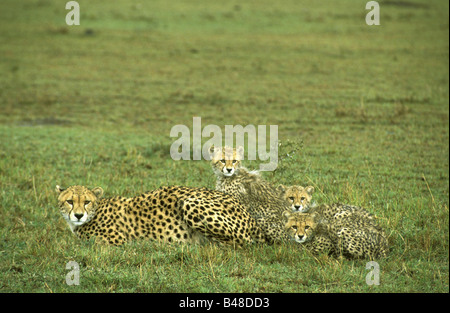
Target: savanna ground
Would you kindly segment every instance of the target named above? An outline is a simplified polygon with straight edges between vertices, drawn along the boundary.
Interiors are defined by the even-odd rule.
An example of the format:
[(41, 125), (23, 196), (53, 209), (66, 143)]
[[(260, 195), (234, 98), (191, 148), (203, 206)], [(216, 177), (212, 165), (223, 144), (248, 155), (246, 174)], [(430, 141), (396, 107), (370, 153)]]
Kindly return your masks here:
[[(37, 0), (29, 1), (1, 0), (0, 13), (0, 292), (449, 292), (449, 44), (448, 1), (380, 1), (380, 26), (365, 25), (365, 1), (127, 1), (80, 1), (81, 26), (66, 26), (65, 1)], [(380, 224), (388, 231), (391, 255), (379, 261), (381, 285), (366, 285), (366, 260), (352, 261), (312, 255), (295, 245), (255, 246), (239, 249), (210, 246), (168, 246), (150, 242), (134, 242), (121, 247), (100, 246), (75, 239), (58, 212), (54, 185), (102, 186), (107, 196), (132, 196), (167, 184), (214, 187), (215, 179), (207, 161), (175, 161), (170, 158), (171, 128), (179, 123), (192, 129), (192, 117), (201, 116), (203, 126), (208, 125), (278, 125), (280, 162), (277, 171), (262, 173), (272, 183), (315, 185), (317, 202), (341, 202), (364, 206), (379, 217)], [(69, 260), (80, 264), (80, 284), (70, 286), (65, 283)], [(257, 168), (258, 162), (246, 162), (248, 168)]]

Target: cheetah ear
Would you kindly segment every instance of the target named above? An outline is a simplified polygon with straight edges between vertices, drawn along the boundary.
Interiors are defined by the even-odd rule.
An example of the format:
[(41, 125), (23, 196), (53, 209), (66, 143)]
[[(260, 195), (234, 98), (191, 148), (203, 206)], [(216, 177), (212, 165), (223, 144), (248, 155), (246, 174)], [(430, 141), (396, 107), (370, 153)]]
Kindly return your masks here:
[(243, 160), (244, 158), (244, 147), (242, 146), (240, 146), (236, 149), (237, 157), (239, 160)]
[(286, 223), (291, 215), (291, 212), (287, 210), (283, 212), (283, 217), (285, 221)]
[(101, 198), (103, 194), (103, 189), (100, 187), (95, 187), (95, 188), (91, 190), (97, 198)]
[(58, 185), (57, 184), (55, 189), (58, 194), (59, 194), (63, 191), (66, 190)]
[(279, 185), (278, 185), (276, 189), (278, 193), (279, 192), (280, 194), (284, 194), (287, 188), (285, 185), (281, 184)]
[(313, 192), (314, 194), (314, 187), (312, 186), (307, 186), (305, 189), (307, 193), (311, 195)]
[(211, 145), (211, 146), (208, 151), (209, 151), (210, 159), (212, 159), (221, 149), (220, 147), (216, 147), (213, 145)]

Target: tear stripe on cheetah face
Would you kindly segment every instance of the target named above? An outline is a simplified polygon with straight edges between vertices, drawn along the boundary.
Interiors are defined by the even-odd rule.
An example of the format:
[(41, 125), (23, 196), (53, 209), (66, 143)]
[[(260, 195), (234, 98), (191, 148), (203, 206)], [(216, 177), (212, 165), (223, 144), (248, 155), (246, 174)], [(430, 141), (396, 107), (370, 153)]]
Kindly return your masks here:
[(67, 223), (72, 232), (78, 227), (90, 221), (94, 215), (97, 207), (98, 201), (103, 194), (103, 190), (101, 187), (97, 187), (91, 190), (83, 186), (76, 186), (72, 188), (64, 189), (57, 185), (55, 190), (59, 193), (58, 200), (60, 212)]
[(310, 186), (304, 187), (299, 185), (295, 185), (287, 187), (283, 185), (278, 185), (277, 189), (281, 194), (292, 206), (292, 212), (307, 212), (311, 206), (314, 206), (314, 204), (311, 204), (312, 196), (314, 192), (314, 187)]
[(226, 177), (230, 177), (237, 173), (241, 165), (241, 161), (244, 157), (244, 148), (241, 146), (236, 149), (227, 146), (221, 147), (216, 147), (212, 146), (209, 151), (211, 160), (211, 164), (214, 171), (216, 175), (222, 175)]
[(297, 212), (293, 213), (289, 211), (285, 211), (283, 214), (286, 223), (285, 225), (285, 229), (290, 238), (295, 241), (299, 243), (304, 243), (312, 240), (317, 229), (319, 225), (317, 220), (317, 216), (312, 214), (303, 213)]

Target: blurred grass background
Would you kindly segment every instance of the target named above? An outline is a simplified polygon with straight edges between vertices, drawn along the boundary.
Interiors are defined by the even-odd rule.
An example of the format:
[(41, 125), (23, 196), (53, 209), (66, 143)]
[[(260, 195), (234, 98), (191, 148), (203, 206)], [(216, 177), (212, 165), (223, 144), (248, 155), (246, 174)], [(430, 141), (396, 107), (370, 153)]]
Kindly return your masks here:
[[(449, 114), (449, 37), (448, 1), (380, 1), (381, 26), (367, 26), (365, 1), (228, 1), (80, 1), (81, 26), (65, 25), (65, 1), (47, 0), (14, 1), (4, 0), (0, 4), (0, 292), (131, 291), (178, 292), (448, 292)], [(217, 247), (162, 246), (142, 241), (122, 247), (98, 247), (75, 239), (59, 215), (53, 186), (79, 184), (104, 187), (107, 196), (130, 196), (168, 184), (214, 187), (215, 179), (207, 161), (173, 161), (169, 155), (171, 127), (181, 123), (192, 129), (192, 117), (200, 116), (205, 125), (278, 125), (281, 157), (277, 171), (263, 174), (273, 183), (315, 185), (317, 202), (339, 201), (364, 206), (377, 215), (389, 234), (392, 251), (390, 258), (380, 261), (381, 285), (368, 287), (365, 282), (365, 261), (336, 260), (324, 256), (314, 257), (292, 245), (252, 247), (243, 251)], [(65, 285), (66, 263), (72, 259), (81, 264), (81, 286)], [(246, 167), (257, 168), (258, 162), (247, 162)]]

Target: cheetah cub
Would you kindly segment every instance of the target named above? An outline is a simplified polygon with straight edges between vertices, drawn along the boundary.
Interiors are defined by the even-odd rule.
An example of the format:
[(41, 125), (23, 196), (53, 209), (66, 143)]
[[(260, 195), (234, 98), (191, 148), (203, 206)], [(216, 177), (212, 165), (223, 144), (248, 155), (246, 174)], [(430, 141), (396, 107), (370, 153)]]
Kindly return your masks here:
[(291, 239), (295, 241), (314, 253), (326, 253), (336, 256), (343, 256), (350, 259), (359, 258), (370, 258), (372, 259), (386, 257), (388, 252), (388, 242), (385, 234), (382, 229), (371, 220), (364, 217), (358, 214), (348, 215), (339, 219), (331, 220), (324, 218), (318, 213), (306, 213), (286, 211), (284, 214), (285, 222), (285, 228)]
[(244, 155), (244, 151), (242, 147), (236, 149), (226, 146), (222, 148), (211, 147), (210, 151), (211, 165), (216, 176), (216, 189), (233, 196), (238, 199), (246, 206), (250, 213), (256, 217), (263, 216), (269, 214), (275, 214), (281, 217), (283, 213), (289, 206), (289, 204), (272, 185), (261, 177), (258, 171), (250, 171), (241, 165), (241, 161)]
[(343, 218), (352, 215), (358, 215), (369, 220), (374, 221), (374, 217), (366, 210), (358, 206), (338, 203), (334, 203), (330, 205), (326, 204), (318, 205), (316, 202), (312, 201), (312, 196), (314, 192), (314, 187), (312, 186), (303, 187), (299, 185), (295, 185), (287, 187), (283, 185), (279, 185), (277, 189), (284, 198), (292, 204), (291, 208), (293, 212), (307, 213), (317, 213), (324, 218), (328, 218), (330, 220)]
[(257, 171), (250, 171), (241, 165), (244, 155), (244, 151), (243, 147), (233, 148), (226, 146), (224, 147), (211, 147), (210, 151), (211, 165), (216, 177), (216, 190), (223, 192), (239, 200), (269, 238), (274, 242), (289, 240), (284, 230), (284, 224), (282, 218), (283, 212), (291, 206), (268, 181), (263, 179)]
[(328, 235), (326, 226), (318, 221), (317, 215), (297, 212), (285, 211), (283, 216), (285, 220), (285, 229), (291, 239), (296, 242), (301, 244), (306, 248), (315, 253), (333, 253), (333, 243)]

